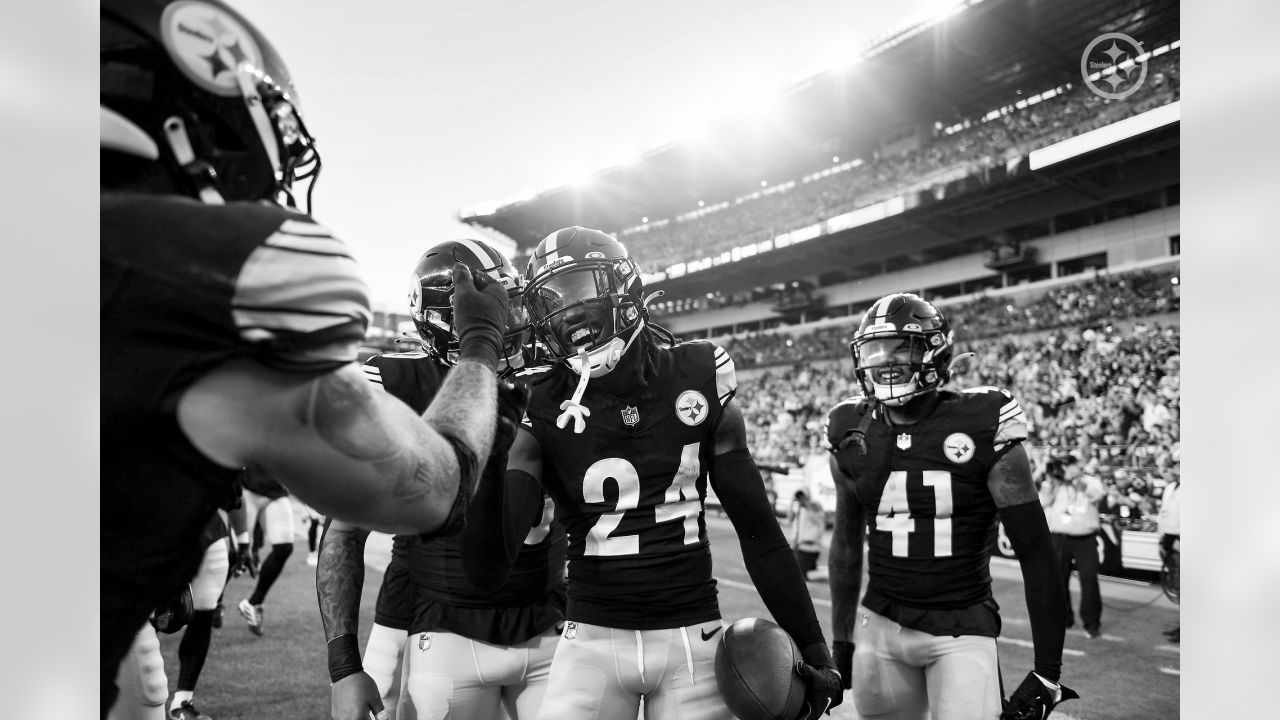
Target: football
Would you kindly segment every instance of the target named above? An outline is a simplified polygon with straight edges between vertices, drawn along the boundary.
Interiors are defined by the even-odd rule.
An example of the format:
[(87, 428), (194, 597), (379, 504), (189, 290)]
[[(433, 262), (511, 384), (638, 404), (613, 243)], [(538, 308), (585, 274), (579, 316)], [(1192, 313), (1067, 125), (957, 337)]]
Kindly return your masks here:
[(761, 618), (743, 618), (724, 629), (715, 657), (715, 670), (717, 685), (728, 707), (739, 720), (795, 720), (804, 704), (805, 686), (795, 667), (801, 659), (800, 650), (788, 634), (777, 623)]

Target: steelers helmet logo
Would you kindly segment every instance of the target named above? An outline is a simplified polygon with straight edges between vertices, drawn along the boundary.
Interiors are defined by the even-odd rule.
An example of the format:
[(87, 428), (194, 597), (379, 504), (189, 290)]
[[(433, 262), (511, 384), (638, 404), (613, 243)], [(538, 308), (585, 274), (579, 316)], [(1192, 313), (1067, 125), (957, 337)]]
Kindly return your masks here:
[(975, 443), (966, 433), (953, 433), (946, 438), (944, 444), (944, 453), (948, 459), (957, 464), (967, 463), (973, 457), (975, 450)]
[(709, 406), (705, 397), (702, 393), (694, 390), (687, 390), (679, 395), (676, 401), (676, 416), (685, 424), (689, 426), (696, 426), (706, 419), (709, 410)]
[(215, 94), (228, 97), (241, 94), (235, 72), (242, 62), (248, 62), (255, 70), (263, 66), (262, 53), (252, 35), (232, 16), (223, 9), (195, 0), (171, 3), (164, 11), (161, 22), (163, 42), (175, 63), (187, 77), (204, 89)]

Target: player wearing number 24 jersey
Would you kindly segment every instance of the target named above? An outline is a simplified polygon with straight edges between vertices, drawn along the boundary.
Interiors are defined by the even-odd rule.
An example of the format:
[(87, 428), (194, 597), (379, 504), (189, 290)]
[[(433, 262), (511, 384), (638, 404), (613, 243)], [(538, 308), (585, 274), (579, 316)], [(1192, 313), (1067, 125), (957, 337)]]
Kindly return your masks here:
[(642, 696), (646, 719), (731, 718), (714, 680), (714, 658), (722, 623), (702, 507), (710, 481), (739, 535), (745, 564), (772, 615), (801, 647), (810, 718), (840, 702), (839, 682), (804, 580), (768, 503), (761, 477), (747, 448), (742, 413), (732, 401), (737, 385), (732, 361), (724, 350), (709, 342), (676, 343), (668, 332), (649, 323), (639, 271), (617, 239), (595, 230), (572, 226), (551, 234), (536, 247), (526, 273), (525, 303), (534, 332), (554, 365), (533, 382), (526, 420), (509, 452), (507, 483), (538, 479), (551, 497), (568, 539), (568, 608), (539, 719), (636, 718)]
[[(951, 326), (936, 307), (913, 294), (895, 293), (878, 300), (863, 317), (852, 343), (856, 376), (866, 396), (846, 399), (829, 411), (825, 436), (837, 489), (836, 527), (829, 552), (835, 656), (861, 718), (889, 718), (1045, 718), (1058, 702), (1076, 695), (1057, 682), (1061, 670), (1066, 596), (1025, 453), (1026, 422), (1018, 402), (1005, 390), (986, 386), (958, 392), (940, 389), (949, 377), (952, 354)], [(1003, 708), (995, 642), (1001, 622), (990, 588), (989, 559), (999, 517), (1003, 521), (1022, 566), (1035, 651), (1035, 667)], [(858, 605), (864, 530), (867, 534), (869, 581), (860, 609)]]

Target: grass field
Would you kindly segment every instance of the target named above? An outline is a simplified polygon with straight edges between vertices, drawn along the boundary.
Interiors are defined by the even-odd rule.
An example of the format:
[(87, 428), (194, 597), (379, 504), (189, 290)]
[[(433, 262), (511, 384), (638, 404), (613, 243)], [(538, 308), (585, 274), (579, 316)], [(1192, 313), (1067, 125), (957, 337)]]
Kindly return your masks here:
[[(265, 636), (252, 636), (234, 606), (252, 591), (254, 581), (247, 576), (231, 580), (226, 591), (225, 625), (214, 633), (211, 649), (196, 694), (197, 705), (215, 720), (322, 720), (328, 718), (329, 696), (324, 641), (314, 590), (314, 569), (305, 564), (306, 540), (300, 539), (282, 574), (268, 596), (265, 607)], [(1062, 704), (1054, 717), (1066, 720), (1132, 720), (1179, 718), (1180, 648), (1167, 642), (1161, 632), (1178, 622), (1178, 608), (1165, 599), (1157, 586), (1103, 579), (1103, 637), (1090, 640), (1078, 627), (1067, 634), (1063, 681), (1080, 692), (1082, 699)], [(1001, 666), (1008, 685), (1016, 685), (1031, 667), (1032, 653), (1021, 580), (1015, 562), (996, 559), (992, 564), (994, 591), (1004, 618), (1004, 634), (999, 645)], [(714, 552), (723, 616), (728, 621), (750, 616), (770, 617), (748, 579), (729, 521), (710, 512), (707, 523)], [(361, 647), (370, 627), (380, 573), (373, 569), (367, 573), (361, 611)], [(830, 594), (824, 581), (808, 584), (825, 630), (830, 631)], [(160, 637), (172, 691), (177, 675), (177, 648), (180, 635)], [(367, 557), (375, 564), (386, 546), (372, 536)], [(834, 718), (857, 718), (849, 701), (831, 713)], [(1075, 582), (1071, 582), (1073, 605), (1079, 602)]]

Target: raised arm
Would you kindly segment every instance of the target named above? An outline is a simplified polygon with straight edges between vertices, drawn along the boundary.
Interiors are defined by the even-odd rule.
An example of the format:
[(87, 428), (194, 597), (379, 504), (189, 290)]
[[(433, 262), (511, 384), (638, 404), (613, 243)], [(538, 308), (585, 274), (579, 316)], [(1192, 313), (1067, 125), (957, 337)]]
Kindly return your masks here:
[(228, 467), (251, 466), (276, 478), (316, 511), (368, 528), (393, 533), (427, 533), (460, 522), (483, 461), (490, 455), (497, 407), (495, 373), (507, 303), (505, 291), (493, 281), (473, 281), (463, 265), (455, 269), (457, 321), (462, 355), (424, 414), (418, 418), (403, 402), (371, 388), (355, 362), (331, 372), (309, 374), (273, 369), (249, 359), (231, 360), (198, 380), (180, 399), (178, 418), (187, 436), (206, 456)]

